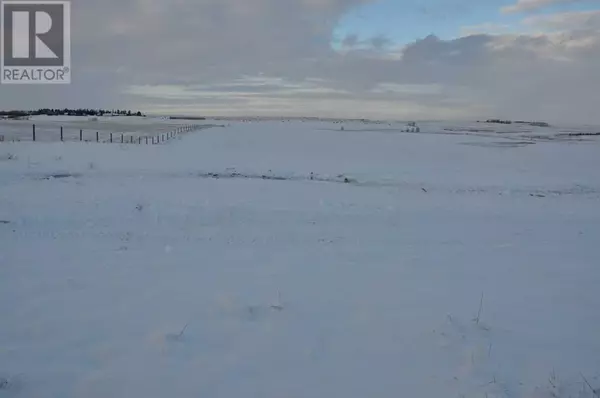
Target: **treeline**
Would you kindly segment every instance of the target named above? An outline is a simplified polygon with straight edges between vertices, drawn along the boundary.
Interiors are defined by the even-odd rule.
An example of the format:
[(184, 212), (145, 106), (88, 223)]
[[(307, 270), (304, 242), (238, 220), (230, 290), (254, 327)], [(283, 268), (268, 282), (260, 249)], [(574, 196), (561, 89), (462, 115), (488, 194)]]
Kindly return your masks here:
[[(516, 124), (526, 124), (532, 126), (543, 127), (547, 127), (551, 126), (548, 123), (544, 122), (535, 122), (523, 121), (519, 120), (514, 122)], [(513, 121), (509, 120), (493, 119), (489, 119), (485, 121), (485, 123), (506, 124), (513, 124)]]
[(512, 121), (508, 120), (494, 119), (489, 119), (485, 121), (485, 123), (489, 123), (504, 124), (512, 124)]
[(139, 111), (124, 110), (114, 109), (110, 110), (102, 109), (93, 109), (87, 108), (71, 109), (67, 108), (61, 109), (41, 108), (43, 109), (24, 111), (26, 110), (20, 110), (0, 111), (0, 116), (15, 117), (21, 117), (42, 115), (55, 116), (61, 115), (62, 116), (114, 116), (139, 116), (137, 117), (145, 116)]

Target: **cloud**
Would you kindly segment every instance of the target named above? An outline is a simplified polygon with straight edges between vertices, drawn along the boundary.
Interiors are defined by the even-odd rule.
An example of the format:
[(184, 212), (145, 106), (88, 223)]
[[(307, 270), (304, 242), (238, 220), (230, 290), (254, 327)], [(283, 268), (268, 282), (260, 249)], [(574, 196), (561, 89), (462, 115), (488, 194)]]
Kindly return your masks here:
[(490, 32), (492, 25), (451, 40), (428, 36), (399, 48), (383, 36), (365, 39), (350, 35), (332, 45), (337, 22), (355, 7), (365, 4), (365, 0), (176, 0), (168, 2), (161, 0), (79, 0), (73, 8), (73, 83), (69, 86), (1, 86), (0, 91), (0, 108), (64, 107), (69, 106), (120, 108), (128, 107), (145, 111), (209, 115), (284, 115), (418, 119), (506, 117), (528, 119), (600, 122), (600, 116), (594, 108), (599, 93), (600, 47), (596, 13), (567, 13), (528, 17), (522, 23), (530, 33)]
[(350, 34), (352, 35), (347, 35), (342, 41), (342, 47), (346, 48), (350, 48), (355, 47), (360, 43), (358, 36), (355, 34)]
[(443, 91), (443, 86), (436, 84), (406, 84), (384, 83), (380, 83), (371, 91), (374, 93), (379, 93), (406, 94), (413, 96), (414, 95), (440, 95)]
[(529, 17), (523, 20), (523, 24), (536, 28), (546, 30), (577, 31), (600, 31), (600, 10), (592, 10), (588, 11), (566, 12), (547, 15), (540, 15)]
[(560, 4), (567, 4), (586, 1), (587, 0), (517, 0), (517, 3), (513, 5), (504, 7), (502, 8), (502, 12), (507, 13), (516, 13), (520, 12), (533, 11), (550, 6)]
[(370, 39), (369, 42), (373, 48), (380, 50), (392, 44), (392, 41), (388, 38), (382, 35), (380, 35)]
[(505, 24), (489, 23), (484, 23), (476, 25), (465, 26), (461, 28), (461, 36), (466, 36), (482, 34), (497, 35), (505, 34), (509, 34), (514, 29), (513, 26)]

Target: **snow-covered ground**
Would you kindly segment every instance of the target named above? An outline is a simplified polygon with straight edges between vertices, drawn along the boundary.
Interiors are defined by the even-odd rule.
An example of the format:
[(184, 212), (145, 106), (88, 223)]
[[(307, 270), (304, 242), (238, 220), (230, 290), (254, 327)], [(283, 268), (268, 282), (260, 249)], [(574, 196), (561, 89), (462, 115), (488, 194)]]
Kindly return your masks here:
[(123, 135), (123, 142), (145, 143), (145, 138), (157, 137), (163, 134), (167, 134), (186, 125), (198, 125), (198, 121), (186, 120), (173, 120), (155, 117), (117, 116), (90, 117), (62, 116), (51, 116), (41, 115), (31, 117), (27, 120), (0, 120), (0, 141), (10, 142), (33, 141), (33, 129), (35, 124), (36, 141), (43, 142), (55, 142), (60, 141), (62, 127), (64, 141), (84, 141), (95, 142), (97, 137), (99, 142), (110, 142), (112, 133), (113, 142), (120, 142)]
[(0, 143), (0, 398), (9, 397), (396, 397), (592, 397), (600, 386), (600, 137), (563, 137), (564, 130), (472, 131), (481, 125), (421, 124), (421, 133), (400, 133), (401, 126), (342, 123), (310, 121), (222, 122), (227, 126), (205, 129), (160, 146), (100, 145), (92, 143)]

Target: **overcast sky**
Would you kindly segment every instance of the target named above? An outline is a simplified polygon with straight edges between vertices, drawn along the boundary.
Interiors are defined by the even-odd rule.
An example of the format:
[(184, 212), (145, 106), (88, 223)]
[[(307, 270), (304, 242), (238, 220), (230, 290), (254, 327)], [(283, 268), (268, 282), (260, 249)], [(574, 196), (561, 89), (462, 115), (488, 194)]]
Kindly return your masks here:
[(600, 124), (600, 0), (590, 0), (188, 0), (72, 0), (72, 84), (68, 86), (0, 86), (0, 108), (75, 107), (132, 108), (149, 112), (208, 115), (272, 115), (406, 119), (474, 119), (492, 117)]

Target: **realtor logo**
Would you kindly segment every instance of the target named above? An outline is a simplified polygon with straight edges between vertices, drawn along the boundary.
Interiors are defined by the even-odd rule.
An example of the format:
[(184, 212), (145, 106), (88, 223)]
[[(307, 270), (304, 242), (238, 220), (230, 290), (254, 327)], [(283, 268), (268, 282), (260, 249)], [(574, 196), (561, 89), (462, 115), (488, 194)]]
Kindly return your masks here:
[(6, 0), (1, 2), (1, 15), (0, 19), (2, 24), (1, 53), (1, 84), (69, 84), (71, 79), (70, 28), (70, 1), (49, 1)]

